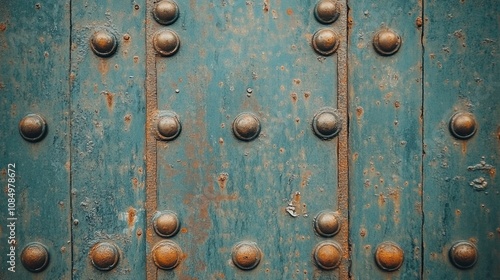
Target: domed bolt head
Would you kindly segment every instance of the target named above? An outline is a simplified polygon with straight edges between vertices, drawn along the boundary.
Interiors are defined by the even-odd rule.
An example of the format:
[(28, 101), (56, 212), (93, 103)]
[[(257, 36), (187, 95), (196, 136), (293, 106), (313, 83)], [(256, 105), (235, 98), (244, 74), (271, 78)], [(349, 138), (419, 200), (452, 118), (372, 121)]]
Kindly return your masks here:
[(91, 48), (96, 55), (103, 57), (107, 57), (113, 55), (117, 48), (117, 40), (115, 36), (111, 33), (103, 30), (99, 30), (94, 33), (91, 38)]
[(43, 245), (36, 242), (27, 244), (21, 253), (21, 261), (24, 267), (28, 270), (32, 272), (40, 272), (44, 270), (47, 266), (49, 262), (49, 254), (47, 248)]
[(103, 271), (108, 271), (114, 268), (117, 264), (119, 260), (119, 251), (117, 246), (111, 243), (107, 242), (99, 242), (94, 245), (91, 249), (89, 253), (92, 265), (97, 269)]
[(400, 268), (403, 263), (404, 257), (404, 252), (399, 245), (392, 242), (382, 242), (377, 248), (375, 254), (375, 259), (378, 266), (382, 269), (386, 271), (394, 271)]
[(399, 49), (401, 45), (401, 39), (399, 35), (394, 31), (389, 29), (385, 29), (380, 31), (376, 33), (373, 39), (373, 45), (375, 49), (379, 54), (387, 56), (396, 53)]
[(338, 243), (330, 241), (325, 241), (320, 243), (315, 247), (313, 255), (317, 266), (323, 269), (327, 270), (331, 270), (336, 268), (340, 265), (342, 258), (342, 251), (340, 246)]
[(324, 56), (328, 56), (334, 53), (337, 49), (339, 45), (339, 39), (337, 34), (333, 30), (329, 29), (320, 29), (313, 35), (312, 42), (313, 47), (316, 52)]
[(235, 119), (233, 123), (233, 132), (236, 137), (241, 140), (246, 141), (250, 141), (256, 138), (260, 134), (261, 128), (259, 119), (254, 114), (250, 113), (243, 113), (238, 115)]
[(315, 218), (314, 223), (314, 227), (317, 233), (322, 236), (325, 237), (330, 237), (335, 235), (339, 232), (340, 228), (340, 225), (338, 216), (335, 212), (331, 211), (321, 211)]
[(245, 270), (250, 270), (256, 267), (259, 263), (261, 259), (262, 255), (261, 251), (255, 242), (250, 242), (244, 241), (237, 244), (233, 247), (232, 254), (232, 260), (234, 264), (239, 268)]
[(165, 270), (169, 270), (173, 269), (178, 266), (181, 260), (182, 252), (180, 247), (174, 242), (166, 240), (168, 241), (162, 241), (158, 243), (153, 247), (152, 252), (153, 261), (158, 268)]
[(340, 131), (342, 126), (341, 119), (335, 109), (331, 108), (322, 109), (314, 116), (312, 124), (313, 130), (316, 135), (320, 138), (326, 140), (330, 139), (336, 136)]
[(168, 0), (164, 0), (157, 3), (156, 4), (153, 11), (153, 16), (157, 22), (164, 25), (168, 25), (174, 23), (178, 18), (179, 14), (179, 10), (178, 6), (174, 1)]
[(168, 30), (162, 30), (158, 32), (154, 35), (153, 41), (153, 45), (156, 51), (163, 56), (171, 56), (175, 54), (178, 50), (180, 46), (180, 39), (176, 32), (166, 29)]
[(461, 139), (468, 139), (472, 137), (476, 132), (477, 127), (475, 118), (471, 113), (465, 112), (458, 112), (451, 117), (449, 128), (450, 126), (450, 130), (455, 137)]
[(47, 130), (47, 126), (46, 122), (43, 117), (37, 114), (27, 114), (19, 123), (19, 131), (21, 136), (26, 140), (31, 142), (35, 142), (39, 141), (44, 138)]
[(163, 212), (158, 212), (154, 215), (153, 220), (153, 226), (156, 232), (159, 236), (166, 237), (171, 237), (175, 235), (178, 231), (180, 226), (179, 220), (177, 216), (174, 212), (170, 211), (161, 211)]
[(314, 12), (316, 18), (319, 22), (324, 24), (328, 24), (332, 23), (338, 19), (340, 12), (339, 14), (339, 9), (336, 2), (332, 0), (321, 0), (316, 4)]
[(180, 134), (181, 130), (181, 124), (177, 115), (177, 114), (171, 111), (164, 111), (160, 112), (158, 118), (156, 122), (156, 136), (158, 140), (163, 140), (167, 141), (174, 140)]
[(462, 241), (455, 243), (452, 247), (449, 252), (449, 256), (452, 263), (457, 267), (463, 269), (467, 269), (472, 267), (476, 264), (478, 257), (477, 248), (473, 243), (466, 241)]

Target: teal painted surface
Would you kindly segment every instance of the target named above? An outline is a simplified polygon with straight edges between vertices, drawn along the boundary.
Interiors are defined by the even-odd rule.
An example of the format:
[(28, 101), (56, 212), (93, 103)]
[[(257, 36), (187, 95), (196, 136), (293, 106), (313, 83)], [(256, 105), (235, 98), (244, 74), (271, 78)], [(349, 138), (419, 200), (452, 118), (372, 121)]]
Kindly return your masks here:
[[(37, 8), (36, 1), (25, 1), (21, 4), (14, 1), (0, 1), (0, 175), (1, 192), (0, 200), (0, 279), (66, 279), (71, 277), (70, 195), (69, 148), (69, 84), (67, 79), (69, 71), (69, 1), (58, 1), (58, 3), (42, 3)], [(11, 232), (7, 227), (9, 222), (7, 189), (8, 179), (8, 167), (10, 163), (15, 164), (15, 216), (16, 258), (15, 273), (8, 271), (7, 256), (10, 252), (8, 241)], [(29, 242), (40, 242), (46, 246), (50, 255), (50, 263), (44, 271), (36, 275), (28, 271), (21, 265), (20, 253)], [(46, 137), (41, 142), (33, 143), (25, 141), (18, 132), (18, 123), (28, 113), (37, 113), (44, 117), (48, 125)]]
[[(158, 279), (268, 279), (277, 278), (338, 279), (338, 270), (324, 271), (317, 268), (312, 259), (313, 248), (318, 242), (337, 238), (322, 238), (313, 233), (313, 218), (320, 210), (337, 210), (337, 140), (322, 141), (313, 134), (310, 124), (314, 115), (321, 107), (337, 107), (337, 55), (325, 58), (317, 55), (310, 46), (311, 35), (322, 26), (313, 17), (314, 1), (295, 1), (276, 2), (242, 1), (178, 1), (181, 16), (176, 23), (168, 27), (179, 34), (182, 48), (172, 57), (156, 57), (159, 110), (174, 110), (179, 116), (183, 127), (180, 136), (172, 142), (158, 144), (158, 210), (174, 210), (181, 218), (181, 230), (172, 240), (179, 244), (186, 256), (178, 267), (171, 271), (158, 271)], [(253, 241), (262, 249), (263, 257), (258, 267), (250, 271), (242, 271), (231, 264), (231, 248), (240, 241)], [(252, 112), (260, 119), (262, 127), (261, 135), (252, 142), (242, 142), (233, 136), (231, 126), (235, 117), (241, 112)], [(285, 210), (296, 192), (300, 192), (300, 202), (296, 201), (298, 217), (293, 217)], [(340, 28), (334, 23), (331, 28)]]
[[(500, 269), (498, 265), (500, 257), (500, 217), (498, 168), (500, 164), (500, 94), (498, 57), (499, 45), (499, 30), (498, 17), (500, 10), (497, 1), (436, 1), (425, 1), (426, 16), (424, 37), (425, 51), (424, 59), (425, 71), (424, 117), (425, 121), (424, 202), (425, 221), (424, 230), (424, 279), (500, 279)], [(455, 267), (449, 262), (448, 251), (456, 241), (468, 240), (476, 244), (478, 251), (478, 262), (471, 270), (461, 270)], [(474, 114), (478, 125), (477, 132), (470, 140), (459, 140), (453, 137), (447, 128), (451, 116), (458, 111), (466, 111)], [(482, 177), (487, 183), (485, 191), (477, 191), (471, 186), (471, 182)], [(474, 166), (481, 166), (481, 160), (494, 169), (478, 169)]]
[[(416, 17), (421, 16), (421, 8), (418, 1), (351, 1), (348, 62), (349, 68), (349, 107), (350, 124), (349, 137), (350, 151), (349, 178), (350, 236), (352, 261), (350, 270), (353, 279), (419, 279), (421, 266), (421, 239), (422, 219), (421, 196), (422, 134), (421, 111), (422, 107), (421, 64), (422, 47), (420, 42), (421, 30), (415, 26)], [(399, 270), (392, 272), (385, 272), (378, 268), (374, 255), (377, 246), (384, 241), (396, 242), (404, 251), (404, 262)], [(372, 43), (373, 35), (382, 28), (391, 28), (402, 37), (402, 45), (398, 52), (391, 56), (381, 56), (374, 50)]]
[[(145, 46), (144, 29), (145, 3), (134, 1), (73, 1), (72, 6), (71, 96), (72, 110), (71, 149), (73, 241), (73, 279), (145, 279), (145, 217), (144, 208), (145, 190), (144, 181), (145, 173), (144, 154), (145, 94), (144, 90), (145, 72)], [(98, 271), (92, 265), (88, 256), (90, 248), (98, 241), (113, 241), (120, 249), (120, 259), (117, 267), (109, 272)], [(94, 31), (103, 27), (111, 31), (118, 38), (118, 48), (116, 54), (108, 58), (97, 57), (90, 49), (89, 40)], [(129, 34), (130, 40), (124, 40), (124, 34)]]

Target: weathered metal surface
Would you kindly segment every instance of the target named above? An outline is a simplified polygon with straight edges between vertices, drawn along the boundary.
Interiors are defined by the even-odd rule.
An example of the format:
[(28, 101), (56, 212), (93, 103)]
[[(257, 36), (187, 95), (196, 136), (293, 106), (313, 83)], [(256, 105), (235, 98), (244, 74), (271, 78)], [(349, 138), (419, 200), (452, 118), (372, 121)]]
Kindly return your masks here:
[[(323, 140), (316, 136), (312, 125), (315, 114), (325, 107), (338, 108), (338, 126), (346, 122), (345, 97), (346, 4), (339, 1), (340, 18), (332, 24), (325, 25), (318, 22), (314, 15), (316, 1), (177, 1), (180, 12), (178, 20), (167, 28), (177, 33), (182, 43), (176, 54), (165, 58), (155, 52), (153, 35), (166, 28), (156, 22), (151, 15), (148, 19), (148, 115), (153, 117), (158, 109), (176, 111), (182, 121), (182, 133), (172, 142), (153, 142), (154, 135), (148, 135), (148, 211), (175, 211), (182, 222), (180, 232), (171, 238), (183, 249), (179, 265), (169, 270), (160, 270), (150, 261), (148, 268), (148, 279), (265, 279), (274, 277), (328, 279), (347, 278), (347, 235), (346, 132), (330, 140)], [(326, 240), (336, 240), (339, 245), (337, 255), (339, 268), (327, 271), (314, 264), (315, 245)], [(322, 210), (337, 211), (342, 225), (338, 235), (326, 238), (316, 234), (313, 224), (314, 217)], [(314, 32), (325, 28), (335, 33), (333, 44), (337, 51), (329, 56), (318, 55), (312, 48)], [(261, 258), (252, 250), (245, 250), (241, 259), (232, 257), (232, 247), (242, 241), (255, 242), (262, 254)], [(148, 228), (148, 247), (152, 248), (162, 239), (155, 234), (150, 221)], [(257, 257), (261, 261), (252, 269), (239, 269), (253, 267)], [(154, 127), (154, 121), (149, 119), (149, 128)], [(339, 139), (345, 140), (339, 148)], [(241, 260), (240, 268), (234, 263)], [(337, 171), (340, 165), (342, 174)]]
[[(1, 1), (0, 6), (0, 180), (1, 188), (0, 207), (0, 279), (71, 279), (70, 193), (69, 130), (69, 36), (70, 32), (69, 1), (43, 1)], [(43, 117), (47, 125), (44, 132), (38, 118), (21, 120), (29, 114), (36, 114)], [(33, 143), (22, 138), (20, 132), (32, 140), (40, 134), (45, 137)], [(47, 252), (37, 246), (31, 246), (32, 242), (37, 242), (46, 248)], [(28, 271), (28, 267), (35, 272)]]
[[(500, 98), (499, 37), (500, 33), (498, 19), (500, 8), (496, 0), (456, 1), (451, 4), (447, 1), (425, 1), (424, 34), (423, 40), (425, 48), (424, 63), (424, 192), (423, 196), (425, 219), (423, 235), (424, 242), (423, 279), (498, 279), (500, 275), (500, 204), (500, 186), (496, 171), (500, 163)], [(456, 243), (465, 240), (477, 246), (477, 263), (469, 269), (460, 269), (452, 264), (450, 251)], [(455, 262), (464, 265), (470, 261), (470, 257), (456, 258)], [(458, 112), (472, 114), (474, 121), (466, 114), (464, 119), (457, 119)]]
[[(144, 90), (145, 76), (145, 30), (146, 4), (141, 1), (73, 1), (71, 8), (71, 71), (70, 75), (71, 87), (71, 165), (73, 237), (73, 279), (145, 279), (145, 213), (144, 209), (145, 191), (144, 137), (145, 111), (145, 94)], [(102, 57), (95, 55), (91, 48), (91, 39), (96, 30), (106, 30), (117, 38), (117, 50), (112, 56)], [(104, 244), (116, 246), (117, 255), (107, 247), (102, 250), (91, 250), (95, 244)], [(106, 271), (114, 262), (115, 256), (120, 258), (113, 270)]]
[[(421, 29), (414, 22), (423, 15), (420, 1), (412, 1), (351, 1), (349, 5), (351, 10), (349, 21), (349, 99), (350, 119), (349, 126), (350, 159), (349, 170), (350, 175), (349, 202), (350, 208), (351, 274), (353, 279), (419, 279), (421, 272), (421, 261), (422, 207), (421, 203), (422, 155), (422, 63)], [(379, 244), (390, 240), (399, 245), (404, 253), (404, 260), (400, 268), (391, 272), (380, 269), (374, 255)], [(391, 29), (402, 38), (399, 51), (390, 56), (382, 56), (373, 47), (373, 38), (378, 31)]]

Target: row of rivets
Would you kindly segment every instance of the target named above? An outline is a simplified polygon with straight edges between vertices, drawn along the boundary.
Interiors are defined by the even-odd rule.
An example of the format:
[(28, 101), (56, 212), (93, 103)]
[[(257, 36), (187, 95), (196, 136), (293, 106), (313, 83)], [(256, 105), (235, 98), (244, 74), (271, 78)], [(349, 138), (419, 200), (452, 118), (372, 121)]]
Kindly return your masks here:
[(169, 25), (173, 23), (178, 19), (179, 13), (179, 8), (177, 4), (173, 1), (167, 0), (157, 2), (153, 10), (153, 16), (158, 23), (165, 25)]
[[(314, 133), (321, 139), (330, 139), (336, 136), (341, 131), (341, 119), (337, 112), (332, 108), (323, 108), (314, 117), (312, 123)], [(259, 118), (253, 113), (246, 112), (238, 115), (233, 122), (232, 126), (233, 134), (239, 139), (245, 141), (250, 141), (256, 139), (260, 133), (261, 127)], [(168, 141), (175, 139), (181, 133), (181, 123), (177, 114), (171, 111), (160, 111), (155, 122), (156, 139)]]
[[(326, 56), (332, 55), (338, 48), (340, 40), (339, 39), (339, 35), (333, 30), (328, 28), (324, 28), (317, 31), (313, 34), (312, 41), (312, 45), (314, 50), (319, 54)], [(323, 24), (330, 24), (336, 21), (340, 14), (338, 5), (336, 1), (328, 0), (320, 0), (316, 5), (314, 9), (314, 14), (317, 21)]]
[[(164, 29), (159, 31), (154, 34), (153, 39), (153, 46), (158, 53), (163, 56), (172, 56), (179, 50), (180, 46), (180, 38), (176, 32), (172, 30), (168, 29)], [(169, 0), (164, 0), (155, 4), (152, 14), (155, 20), (159, 23), (165, 25), (169, 25), (173, 23), (178, 19), (179, 15), (179, 8), (177, 4), (173, 1)]]

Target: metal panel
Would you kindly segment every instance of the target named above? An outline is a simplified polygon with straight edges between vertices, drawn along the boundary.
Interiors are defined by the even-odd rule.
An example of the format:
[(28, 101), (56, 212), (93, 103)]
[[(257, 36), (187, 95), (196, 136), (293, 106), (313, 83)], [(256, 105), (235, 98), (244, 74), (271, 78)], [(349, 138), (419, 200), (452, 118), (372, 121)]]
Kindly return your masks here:
[[(145, 279), (145, 213), (144, 209), (145, 191), (144, 137), (145, 111), (145, 94), (144, 90), (145, 74), (145, 43), (144, 34), (145, 3), (140, 1), (72, 1), (72, 59), (71, 63), (72, 99), (72, 139), (71, 154), (73, 226), (73, 279)], [(100, 30), (115, 35), (118, 46), (115, 54), (108, 57), (98, 57), (91, 49), (91, 38), (95, 32)], [(118, 264), (110, 271), (100, 271), (93, 267), (90, 257), (95, 256), (94, 262), (105, 268), (112, 263), (113, 258), (106, 258), (111, 251), (91, 249), (97, 242), (108, 242), (116, 245), (119, 256)]]
[[(421, 114), (422, 99), (421, 72), (421, 30), (416, 24), (422, 12), (419, 1), (351, 1), (349, 5), (351, 10), (349, 21), (349, 104), (350, 128), (349, 133), (350, 153), (349, 176), (350, 233), (352, 265), (350, 269), (353, 279), (416, 279), (420, 278), (422, 213), (421, 204), (422, 131)], [(405, 252), (401, 268), (391, 272), (384, 271), (377, 266), (375, 255), (377, 247), (383, 242), (395, 242)], [(373, 48), (373, 39), (378, 31), (390, 29), (400, 35), (401, 41), (399, 50), (394, 55), (381, 55)], [(378, 259), (386, 268), (395, 269), (401, 260), (400, 254), (394, 250), (389, 250)]]
[[(166, 28), (152, 21), (148, 35), (150, 41), (157, 31), (169, 29), (177, 33), (181, 42), (179, 52), (169, 57), (161, 57), (153, 52), (148, 58), (149, 68), (158, 71), (151, 76), (148, 104), (151, 129), (155, 129), (153, 119), (157, 109), (176, 111), (183, 129), (175, 140), (164, 142), (148, 142), (156, 148), (148, 162), (148, 171), (157, 172), (157, 176), (148, 181), (148, 209), (174, 211), (180, 219), (181, 228), (178, 234), (168, 239), (178, 244), (183, 251), (181, 263), (174, 270), (158, 270), (151, 261), (148, 271), (151, 278), (166, 279), (238, 279), (291, 278), (338, 279), (340, 275), (347, 276), (347, 220), (346, 197), (338, 195), (338, 138), (331, 140), (320, 140), (313, 132), (311, 124), (315, 114), (325, 107), (338, 108), (337, 98), (345, 102), (345, 36), (346, 6), (341, 2), (342, 14), (338, 21), (330, 25), (323, 25), (317, 22), (313, 14), (315, 1), (178, 1), (181, 18)], [(324, 271), (315, 266), (312, 255), (315, 244), (327, 240), (335, 240), (342, 244), (344, 257), (341, 270)], [(256, 242), (262, 252), (262, 259), (256, 269), (245, 271), (237, 268), (231, 260), (232, 247), (240, 241)], [(313, 228), (313, 218), (322, 210), (339, 210), (342, 221), (342, 232), (334, 238), (326, 238), (316, 235)], [(310, 44), (314, 32), (327, 26), (338, 32), (341, 44), (338, 54), (326, 57), (316, 54)], [(254, 141), (240, 141), (233, 135), (232, 124), (237, 115), (249, 111), (259, 118), (263, 130)], [(162, 240), (148, 227), (149, 249)], [(347, 152), (343, 143), (341, 153)]]
[[(58, 3), (42, 3), (35, 1), (25, 1), (21, 4), (14, 1), (1, 1), (0, 17), (0, 179), (2, 192), (0, 197), (0, 279), (66, 279), (71, 277), (70, 195), (69, 173), (69, 84), (67, 79), (69, 71), (69, 1), (58, 1)], [(34, 273), (27, 270), (21, 263), (21, 251), (31, 242), (38, 242), (47, 248), (49, 263), (42, 272)], [(38, 114), (44, 118), (47, 125), (45, 136), (37, 142), (30, 142), (23, 139), (19, 132), (19, 122), (28, 114)], [(33, 269), (40, 268), (44, 261), (43, 251), (25, 251), (25, 261)], [(9, 270), (11, 266), (8, 262), (11, 258), (10, 241), (15, 239), (15, 273)], [(33, 121), (30, 132), (37, 134), (40, 122)], [(41, 262), (36, 261), (36, 252), (40, 252)], [(7, 227), (15, 222), (15, 227)]]
[[(425, 1), (424, 43), (425, 47), (424, 63), (425, 67), (425, 92), (424, 117), (425, 121), (424, 202), (425, 221), (424, 236), (424, 279), (500, 279), (500, 268), (497, 263), (500, 258), (500, 227), (499, 184), (496, 170), (500, 164), (500, 84), (498, 79), (500, 72), (498, 65), (499, 37), (500, 32), (498, 18), (500, 9), (497, 1)], [(463, 240), (470, 242), (477, 247), (477, 263), (470, 269), (460, 269), (451, 264), (449, 251), (455, 243)], [(477, 131), (470, 139), (460, 139), (452, 135), (449, 125), (450, 120), (456, 112), (469, 112), (475, 117)], [(472, 250), (462, 250), (462, 266), (473, 261)], [(470, 126), (467, 121), (457, 125), (465, 135)]]

